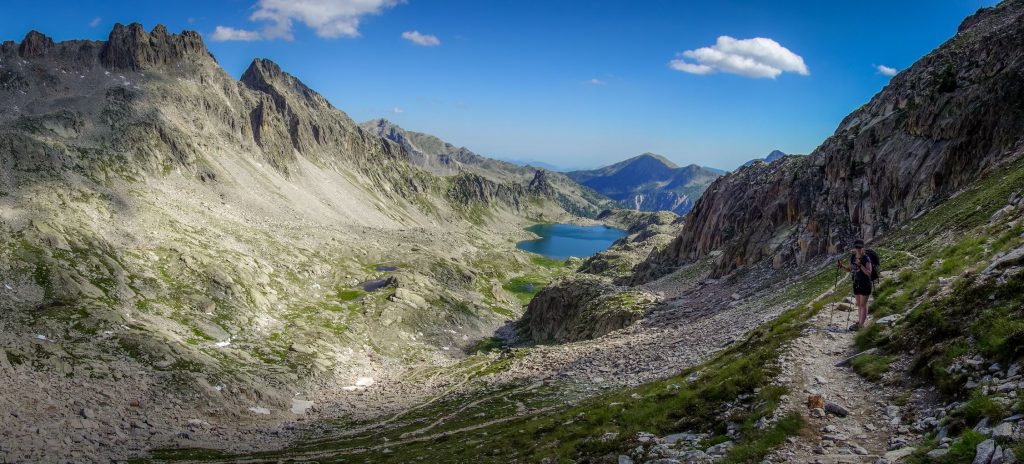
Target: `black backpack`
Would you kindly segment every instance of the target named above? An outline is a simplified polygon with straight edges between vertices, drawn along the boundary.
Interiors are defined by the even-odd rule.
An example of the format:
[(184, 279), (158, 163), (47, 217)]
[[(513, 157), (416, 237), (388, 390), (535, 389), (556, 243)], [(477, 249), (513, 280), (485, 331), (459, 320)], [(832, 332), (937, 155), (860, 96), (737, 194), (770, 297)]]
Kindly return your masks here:
[(871, 261), (872, 267), (871, 280), (874, 281), (879, 279), (880, 274), (881, 260), (878, 254), (875, 250), (871, 249), (867, 249), (865, 252)]
[[(881, 262), (880, 258), (877, 252), (872, 249), (866, 249), (865, 253), (869, 259), (872, 265), (872, 272), (869, 280), (875, 281), (879, 279)], [(853, 265), (856, 254), (851, 254), (850, 258), (851, 266)]]

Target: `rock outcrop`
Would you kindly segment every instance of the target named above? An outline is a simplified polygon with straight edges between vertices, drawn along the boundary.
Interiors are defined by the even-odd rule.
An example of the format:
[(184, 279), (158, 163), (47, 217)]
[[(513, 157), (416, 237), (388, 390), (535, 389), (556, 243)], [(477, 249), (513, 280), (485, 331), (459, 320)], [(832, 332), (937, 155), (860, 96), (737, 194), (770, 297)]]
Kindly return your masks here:
[(649, 280), (718, 249), (724, 251), (714, 274), (723, 275), (738, 267), (770, 258), (776, 267), (802, 263), (811, 257), (836, 251), (858, 236), (867, 240), (908, 220), (938, 201), (972, 184), (973, 180), (997, 170), (1001, 163), (1020, 155), (1024, 130), (1024, 2), (1010, 1), (982, 10), (965, 21), (955, 36), (897, 76), (866, 104), (846, 117), (832, 136), (807, 157), (788, 157), (770, 164), (756, 163), (723, 177), (710, 186), (693, 209), (682, 233), (669, 247), (653, 255), (636, 269), (636, 281)]
[(641, 318), (660, 301), (659, 297), (650, 293), (618, 287), (603, 278), (585, 275), (579, 275), (572, 278), (559, 281), (541, 290), (531, 301), (520, 325), (531, 339), (538, 342), (570, 342), (595, 338), (630, 325)]
[(103, 65), (111, 68), (137, 71), (179, 62), (186, 59), (214, 59), (206, 48), (201, 36), (196, 31), (184, 31), (180, 34), (170, 34), (164, 25), (158, 25), (148, 34), (140, 23), (133, 23), (127, 26), (118, 23), (114, 27), (100, 54), (100, 59)]
[(54, 47), (54, 43), (51, 38), (37, 31), (31, 30), (26, 36), (20, 44), (18, 48), (19, 55), (23, 58), (29, 59), (44, 55)]

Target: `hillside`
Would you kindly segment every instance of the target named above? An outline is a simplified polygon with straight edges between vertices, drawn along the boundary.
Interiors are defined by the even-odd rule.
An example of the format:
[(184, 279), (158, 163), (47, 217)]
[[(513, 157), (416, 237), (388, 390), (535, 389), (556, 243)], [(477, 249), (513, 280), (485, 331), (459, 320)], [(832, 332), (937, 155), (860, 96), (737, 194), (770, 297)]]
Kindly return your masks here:
[(162, 25), (148, 31), (134, 24), (114, 26), (107, 41), (55, 41), (35, 30), (20, 41), (0, 44), (0, 368), (0, 405), (13, 416), (5, 417), (0, 461), (64, 461), (120, 459), (153, 447), (177, 445), (190, 419), (219, 431), (205, 440), (245, 449), (258, 446), (271, 430), (260, 425), (316, 415), (372, 414), (417, 401), (418, 396), (447, 382), (444, 377), (392, 396), (360, 395), (370, 384), (396, 382), (412, 368), (451, 365), (474, 343), (524, 311), (518, 296), (503, 287), (519, 275), (544, 280), (560, 270), (514, 249), (514, 241), (530, 238), (523, 228), (538, 221), (581, 221), (561, 204), (596, 213), (602, 200), (567, 199), (542, 171), (500, 178), (470, 171), (442, 177), (418, 167), (403, 146), (360, 128), (342, 111), (271, 61), (256, 58), (237, 81), (220, 67), (196, 32), (171, 33)]
[(406, 130), (385, 119), (377, 119), (362, 123), (361, 127), (373, 133), (398, 144), (403, 147), (410, 158), (411, 163), (438, 175), (449, 176), (465, 172), (476, 174), (497, 182), (508, 182), (529, 183), (539, 174), (553, 190), (553, 196), (562, 206), (566, 210), (585, 217), (593, 217), (603, 210), (611, 207), (613, 203), (602, 195), (578, 184), (561, 173), (550, 170), (519, 166), (515, 164), (478, 155), (464, 147), (456, 147), (432, 135)]
[(650, 153), (646, 153), (596, 170), (573, 171), (565, 173), (568, 177), (619, 202), (622, 207), (644, 211), (669, 211), (679, 214), (686, 214), (710, 183), (725, 172), (719, 170), (693, 165), (679, 167), (662, 156)]

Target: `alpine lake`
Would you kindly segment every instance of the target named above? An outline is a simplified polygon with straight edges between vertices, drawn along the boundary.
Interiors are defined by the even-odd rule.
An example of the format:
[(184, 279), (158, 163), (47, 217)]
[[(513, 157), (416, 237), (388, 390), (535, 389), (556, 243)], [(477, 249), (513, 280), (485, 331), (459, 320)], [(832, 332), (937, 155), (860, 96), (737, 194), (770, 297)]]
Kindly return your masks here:
[(570, 224), (537, 224), (526, 229), (541, 237), (538, 239), (519, 241), (515, 247), (522, 250), (542, 255), (549, 258), (562, 260), (572, 257), (586, 258), (607, 249), (617, 240), (625, 236), (625, 231), (603, 225), (585, 226)]

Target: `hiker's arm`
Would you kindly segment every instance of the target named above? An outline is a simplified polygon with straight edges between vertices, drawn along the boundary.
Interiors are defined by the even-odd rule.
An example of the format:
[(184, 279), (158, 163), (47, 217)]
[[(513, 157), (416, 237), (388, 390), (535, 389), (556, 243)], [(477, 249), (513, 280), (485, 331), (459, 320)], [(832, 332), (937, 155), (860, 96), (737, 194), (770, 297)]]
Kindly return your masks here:
[(865, 275), (870, 276), (872, 275), (873, 265), (870, 261), (869, 259), (866, 265), (862, 265), (860, 266)]
[(842, 261), (837, 261), (837, 264), (839, 268), (843, 269), (847, 272), (851, 272), (851, 268), (850, 267), (843, 264)]

